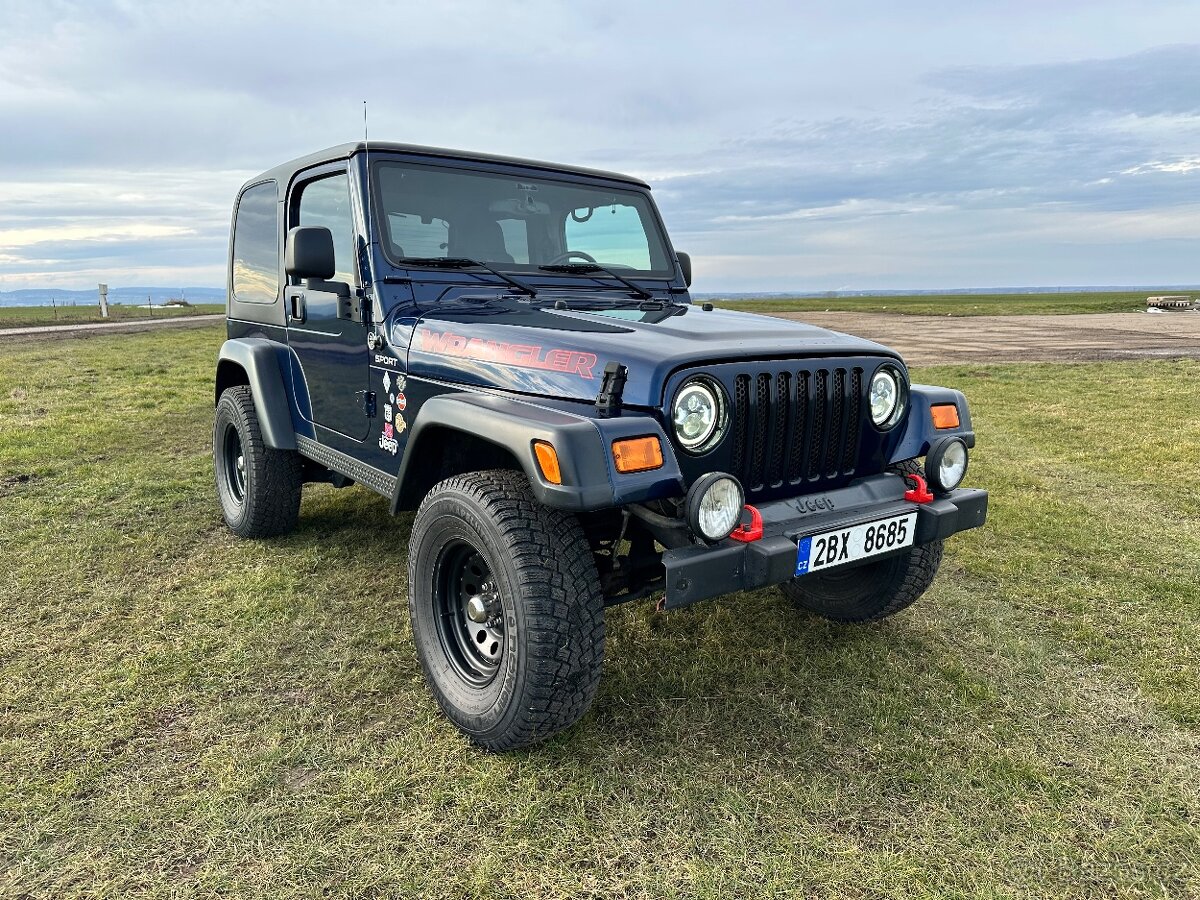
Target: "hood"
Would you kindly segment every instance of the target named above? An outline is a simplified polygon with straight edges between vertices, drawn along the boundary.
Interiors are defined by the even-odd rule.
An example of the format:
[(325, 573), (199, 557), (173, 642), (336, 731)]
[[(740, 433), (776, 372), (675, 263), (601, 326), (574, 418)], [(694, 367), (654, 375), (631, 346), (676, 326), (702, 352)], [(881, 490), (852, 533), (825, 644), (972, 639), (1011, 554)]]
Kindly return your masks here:
[(636, 309), (562, 310), (510, 301), (451, 303), (425, 313), (416, 323), (411, 338), (408, 365), (410, 373), (440, 380), (557, 398), (593, 401), (600, 389), (606, 363), (615, 360), (629, 369), (622, 399), (626, 405), (648, 407), (661, 405), (665, 382), (675, 370), (720, 362), (879, 355), (900, 359), (894, 351), (873, 342), (799, 322), (748, 313), (686, 305), (648, 311)]

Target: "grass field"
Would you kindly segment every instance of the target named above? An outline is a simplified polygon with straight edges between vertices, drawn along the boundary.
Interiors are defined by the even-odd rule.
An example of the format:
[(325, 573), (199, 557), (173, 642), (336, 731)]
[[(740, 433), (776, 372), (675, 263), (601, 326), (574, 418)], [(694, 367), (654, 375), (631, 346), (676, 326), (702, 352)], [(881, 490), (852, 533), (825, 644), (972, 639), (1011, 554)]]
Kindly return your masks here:
[(952, 540), (938, 584), (916, 607), (880, 625), (845, 628), (797, 615), (769, 590), (662, 615), (646, 604), (610, 610), (605, 678), (593, 711), (575, 728), (538, 749), (497, 758), (470, 748), (439, 715), (423, 684), (407, 626), (404, 571), (409, 517), (389, 518), (383, 500), (361, 489), (308, 488), (297, 533), (265, 544), (235, 541), (221, 525), (210, 480), (211, 373), (219, 327), (0, 347), (0, 896), (521, 897), (1195, 897), (1200, 895), (1200, 430), (1193, 398), (1200, 362), (925, 368), (918, 377), (967, 390), (980, 437), (967, 481), (993, 491), (989, 525)]
[(868, 296), (826, 298), (775, 298), (758, 300), (716, 301), (715, 305), (759, 313), (792, 311), (797, 312), (830, 311), (877, 312), (914, 315), (950, 315), (959, 316), (1127, 312), (1144, 310), (1147, 291), (1134, 292), (1094, 292), (992, 295), (958, 295)]
[(0, 328), (82, 324), (128, 319), (159, 318), (218, 313), (224, 313), (224, 304), (194, 304), (187, 307), (145, 309), (121, 305), (110, 305), (110, 315), (107, 320), (101, 317), (97, 305), (48, 307), (38, 306), (0, 307)]

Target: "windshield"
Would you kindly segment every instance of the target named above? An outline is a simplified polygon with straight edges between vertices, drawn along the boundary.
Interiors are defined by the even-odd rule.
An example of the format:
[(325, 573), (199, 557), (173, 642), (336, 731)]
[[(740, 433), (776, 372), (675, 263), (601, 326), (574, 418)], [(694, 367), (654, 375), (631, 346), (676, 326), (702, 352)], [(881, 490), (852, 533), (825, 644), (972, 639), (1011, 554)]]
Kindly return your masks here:
[(464, 258), (506, 270), (538, 272), (540, 266), (573, 263), (594, 263), (634, 276), (669, 278), (675, 275), (656, 216), (644, 192), (522, 176), (503, 175), (382, 160), (372, 168), (378, 214), (386, 252), (393, 262), (403, 265), (404, 259)]

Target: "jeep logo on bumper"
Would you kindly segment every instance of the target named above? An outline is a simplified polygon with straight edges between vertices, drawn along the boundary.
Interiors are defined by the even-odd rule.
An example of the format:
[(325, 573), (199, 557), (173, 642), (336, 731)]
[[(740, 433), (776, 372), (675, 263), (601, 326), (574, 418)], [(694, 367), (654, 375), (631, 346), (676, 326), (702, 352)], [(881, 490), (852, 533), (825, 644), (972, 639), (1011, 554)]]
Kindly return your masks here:
[(832, 511), (835, 507), (833, 500), (825, 496), (818, 496), (816, 497), (802, 497), (794, 498), (788, 502), (801, 514), (807, 514), (825, 511)]

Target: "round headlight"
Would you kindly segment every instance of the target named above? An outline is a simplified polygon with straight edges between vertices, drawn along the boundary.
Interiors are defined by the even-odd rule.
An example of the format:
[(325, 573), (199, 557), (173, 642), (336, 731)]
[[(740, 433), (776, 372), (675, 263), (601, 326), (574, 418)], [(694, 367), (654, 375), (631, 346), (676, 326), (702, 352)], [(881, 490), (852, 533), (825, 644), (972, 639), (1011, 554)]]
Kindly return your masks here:
[(878, 428), (886, 427), (898, 420), (903, 406), (903, 394), (902, 379), (897, 370), (887, 366), (879, 369), (871, 379), (869, 394), (869, 399), (872, 421)]
[(672, 412), (672, 418), (676, 438), (683, 449), (694, 452), (707, 448), (719, 434), (724, 412), (719, 389), (705, 380), (696, 379), (685, 383), (676, 396)]
[(739, 523), (744, 505), (744, 493), (737, 479), (722, 473), (708, 473), (697, 480), (689, 491), (686, 502), (687, 519), (693, 532), (709, 541), (719, 541), (728, 536)]
[(947, 493), (958, 487), (965, 476), (968, 464), (968, 453), (965, 443), (958, 437), (945, 437), (935, 441), (926, 457), (926, 475), (935, 490), (941, 493)]

